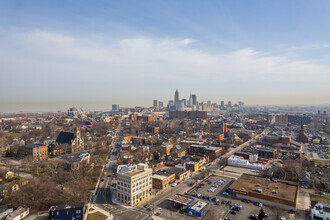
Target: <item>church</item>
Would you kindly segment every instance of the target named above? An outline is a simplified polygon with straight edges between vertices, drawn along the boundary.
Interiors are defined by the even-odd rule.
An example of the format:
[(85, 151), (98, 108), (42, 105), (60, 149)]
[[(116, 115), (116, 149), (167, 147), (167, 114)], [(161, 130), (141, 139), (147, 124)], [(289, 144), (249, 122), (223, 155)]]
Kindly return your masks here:
[(70, 148), (68, 149), (64, 149), (66, 150), (70, 153), (75, 153), (79, 152), (84, 151), (84, 142), (82, 138), (81, 137), (80, 128), (78, 127), (76, 127), (75, 132), (60, 132), (56, 140), (56, 143), (60, 146), (66, 145)]

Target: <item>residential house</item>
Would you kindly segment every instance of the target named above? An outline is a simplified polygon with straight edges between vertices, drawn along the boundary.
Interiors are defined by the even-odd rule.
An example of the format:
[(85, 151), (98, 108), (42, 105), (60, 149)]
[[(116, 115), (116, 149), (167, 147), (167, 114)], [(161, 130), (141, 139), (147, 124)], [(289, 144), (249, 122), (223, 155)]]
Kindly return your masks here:
[(79, 220), (83, 220), (86, 208), (85, 203), (83, 202), (81, 203), (66, 205), (52, 206), (49, 210), (49, 220), (65, 219), (72, 220), (70, 219)]
[(8, 208), (8, 207), (7, 205), (3, 205), (1, 206), (0, 207), (0, 219), (3, 219), (11, 213), (13, 212), (13, 209), (12, 208)]
[(6, 220), (20, 220), (24, 218), (29, 215), (29, 208), (18, 207), (15, 211), (11, 212), (6, 218)]

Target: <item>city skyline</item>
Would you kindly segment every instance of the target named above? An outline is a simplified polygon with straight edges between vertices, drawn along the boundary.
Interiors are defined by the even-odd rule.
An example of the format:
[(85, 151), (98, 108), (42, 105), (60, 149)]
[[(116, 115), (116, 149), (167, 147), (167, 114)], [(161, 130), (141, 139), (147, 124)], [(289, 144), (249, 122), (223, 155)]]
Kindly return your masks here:
[(121, 106), (149, 106), (153, 99), (169, 100), (173, 91), (178, 88), (183, 97), (188, 98), (190, 93), (198, 94), (199, 100), (218, 102), (222, 100), (237, 102), (242, 99), (247, 105), (313, 104), (330, 104), (328, 83), (330, 79), (329, 52), (330, 29), (328, 24), (330, 3), (326, 1), (320, 1), (316, 4), (310, 1), (291, 2), (283, 1), (270, 2), (254, 1), (247, 3), (240, 1), (209, 1), (192, 4), (188, 1), (175, 2), (131, 1), (127, 4), (108, 1), (95, 2), (87, 1), (62, 4), (39, 1), (31, 1), (24, 3), (17, 1), (1, 1), (0, 6), (1, 10), (0, 29), (0, 64), (1, 68), (0, 95), (0, 112), (39, 111), (53, 111), (74, 106), (91, 109), (109, 109), (112, 103), (117, 103)]

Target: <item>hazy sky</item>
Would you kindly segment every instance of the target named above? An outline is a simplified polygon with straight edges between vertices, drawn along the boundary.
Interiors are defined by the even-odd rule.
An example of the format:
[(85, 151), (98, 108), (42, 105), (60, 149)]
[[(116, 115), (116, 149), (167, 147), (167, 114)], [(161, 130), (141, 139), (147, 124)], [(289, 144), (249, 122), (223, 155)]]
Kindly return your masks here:
[(197, 94), (198, 100), (211, 100), (217, 102), (221, 100), (243, 101), (247, 104), (330, 104), (330, 1), (326, 0), (294, 0), (252, 1), (219, 0), (209, 1), (176, 0), (94, 1), (34, 1), (1, 0), (0, 8), (0, 112), (12, 111), (63, 110), (74, 105), (79, 108), (100, 109), (109, 109), (112, 103), (117, 103), (122, 106), (151, 105), (153, 99), (159, 99), (167, 103), (168, 99), (173, 99), (175, 89), (179, 89), (181, 97), (188, 97), (190, 92)]

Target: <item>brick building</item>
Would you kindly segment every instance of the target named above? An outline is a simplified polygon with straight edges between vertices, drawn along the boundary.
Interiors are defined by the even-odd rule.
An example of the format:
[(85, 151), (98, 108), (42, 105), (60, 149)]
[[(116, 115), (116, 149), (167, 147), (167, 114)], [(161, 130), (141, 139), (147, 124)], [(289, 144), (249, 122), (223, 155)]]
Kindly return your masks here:
[(27, 145), (26, 145), (18, 147), (17, 152), (19, 157), (22, 158), (30, 156), (34, 159), (32, 160), (43, 160), (47, 158), (48, 158), (48, 148), (46, 145), (40, 144), (29, 144)]
[(202, 119), (206, 120), (207, 118), (207, 112), (205, 111), (181, 111), (178, 110), (174, 111), (170, 111), (169, 114), (170, 119), (178, 118), (179, 119), (184, 119), (186, 118), (194, 120), (198, 119)]
[(213, 160), (217, 158), (221, 155), (222, 149), (221, 147), (217, 147), (201, 145), (191, 145), (189, 149), (189, 154), (201, 156), (208, 156), (210, 160)]

